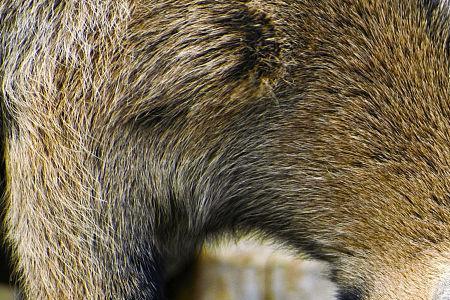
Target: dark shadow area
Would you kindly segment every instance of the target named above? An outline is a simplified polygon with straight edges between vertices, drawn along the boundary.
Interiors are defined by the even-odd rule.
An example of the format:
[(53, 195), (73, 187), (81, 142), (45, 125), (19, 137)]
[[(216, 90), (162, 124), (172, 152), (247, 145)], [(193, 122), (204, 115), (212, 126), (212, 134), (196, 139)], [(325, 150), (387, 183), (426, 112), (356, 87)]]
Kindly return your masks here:
[(168, 300), (185, 300), (192, 299), (194, 292), (195, 285), (194, 281), (196, 277), (196, 273), (198, 272), (198, 259), (199, 258), (195, 257), (190, 260), (172, 277), (168, 281), (165, 288), (167, 297)]

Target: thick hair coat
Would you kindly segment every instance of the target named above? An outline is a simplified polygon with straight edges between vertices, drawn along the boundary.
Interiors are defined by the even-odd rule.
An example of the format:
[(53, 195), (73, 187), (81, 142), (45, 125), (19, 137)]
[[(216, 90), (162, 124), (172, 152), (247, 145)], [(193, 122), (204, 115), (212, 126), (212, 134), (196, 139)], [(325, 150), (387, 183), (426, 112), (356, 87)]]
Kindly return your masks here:
[(450, 248), (450, 74), (448, 56), (449, 10), (436, 1), (391, 0), (244, 1), (190, 0), (0, 0), (0, 90), (6, 198), (6, 226), (24, 296), (29, 299), (162, 299), (166, 265), (194, 251), (206, 240), (223, 234), (254, 232), (329, 263), (332, 269), (331, 279), (339, 285), (341, 300), (359, 299), (372, 300), (442, 300), (449, 296)]

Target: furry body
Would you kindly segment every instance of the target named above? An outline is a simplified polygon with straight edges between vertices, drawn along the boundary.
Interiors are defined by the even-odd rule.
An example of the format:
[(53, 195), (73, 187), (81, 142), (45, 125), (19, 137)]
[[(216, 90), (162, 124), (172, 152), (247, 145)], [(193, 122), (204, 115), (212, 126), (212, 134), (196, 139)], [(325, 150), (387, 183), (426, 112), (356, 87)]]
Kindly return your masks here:
[(161, 299), (165, 265), (186, 253), (192, 253), (206, 239), (225, 233), (255, 232), (330, 263), (333, 270), (332, 278), (341, 289), (340, 299), (445, 299), (445, 274), (450, 268), (450, 180), (450, 85), (447, 45), (449, 31), (446, 12), (435, 3), (408, 1), (355, 0), (281, 1), (72, 0), (0, 1), (0, 70), (5, 168), (8, 238), (17, 257), (17, 271), (28, 299)]

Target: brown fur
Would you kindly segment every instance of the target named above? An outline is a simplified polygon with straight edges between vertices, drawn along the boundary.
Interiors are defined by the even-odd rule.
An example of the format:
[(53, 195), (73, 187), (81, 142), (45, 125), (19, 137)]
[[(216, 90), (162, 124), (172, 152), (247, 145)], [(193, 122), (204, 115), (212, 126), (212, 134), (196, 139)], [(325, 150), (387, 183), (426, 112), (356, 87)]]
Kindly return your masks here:
[(160, 299), (165, 264), (194, 250), (206, 239), (225, 232), (255, 232), (330, 263), (342, 299), (444, 299), (450, 262), (450, 181), (450, 109), (447, 41), (449, 30), (446, 12), (432, 3), (428, 6), (418, 1), (346, 0), (290, 1), (80, 0), (0, 0), (0, 71), (6, 174), (8, 236), (17, 257), (17, 268), (27, 299)]

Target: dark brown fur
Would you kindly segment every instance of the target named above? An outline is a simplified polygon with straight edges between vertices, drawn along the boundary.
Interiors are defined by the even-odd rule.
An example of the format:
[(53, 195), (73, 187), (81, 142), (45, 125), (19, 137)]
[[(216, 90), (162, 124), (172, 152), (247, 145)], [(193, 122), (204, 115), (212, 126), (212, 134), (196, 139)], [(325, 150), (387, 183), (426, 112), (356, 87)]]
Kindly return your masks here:
[(450, 76), (447, 50), (449, 29), (445, 10), (439, 4), (405, 0), (231, 1), (143, 0), (35, 0), (0, 0), (0, 72), (7, 201), (6, 225), (27, 299), (160, 299), (165, 264), (195, 250), (206, 239), (225, 233), (255, 232), (330, 263), (342, 299), (446, 299), (450, 262), (450, 94)]

